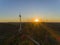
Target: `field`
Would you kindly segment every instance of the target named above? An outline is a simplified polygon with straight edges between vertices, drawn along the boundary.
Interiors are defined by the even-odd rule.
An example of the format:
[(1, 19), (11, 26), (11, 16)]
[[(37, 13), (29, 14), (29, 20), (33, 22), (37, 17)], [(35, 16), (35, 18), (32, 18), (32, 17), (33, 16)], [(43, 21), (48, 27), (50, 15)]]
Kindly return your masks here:
[(28, 35), (35, 40), (41, 45), (60, 45), (60, 23), (50, 23), (52, 22), (48, 23), (46, 22), (44, 23), (40, 22), (42, 23), (37, 22), (39, 23), (26, 22), (22, 22), (21, 25), (22, 32), (21, 30), (22, 33), (19, 32), (19, 23), (16, 22), (12, 23), (14, 22), (10, 23), (0, 23), (0, 45), (37, 45), (25, 36), (26, 35)]

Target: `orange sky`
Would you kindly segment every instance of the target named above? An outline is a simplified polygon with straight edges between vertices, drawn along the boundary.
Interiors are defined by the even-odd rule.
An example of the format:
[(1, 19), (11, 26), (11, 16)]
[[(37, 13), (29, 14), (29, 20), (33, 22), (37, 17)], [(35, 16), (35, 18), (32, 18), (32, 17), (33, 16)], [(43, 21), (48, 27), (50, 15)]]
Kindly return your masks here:
[[(50, 19), (51, 20), (45, 19), (46, 20), (39, 18), (34, 18), (30, 19), (24, 19), (26, 20), (22, 19), (22, 22), (34, 22), (35, 19), (38, 19), (40, 23), (41, 22), (60, 22), (60, 20), (56, 20)], [(17, 19), (7, 19), (3, 20), (5, 19), (0, 19), (0, 22), (19, 22), (20, 21), (18, 17)]]

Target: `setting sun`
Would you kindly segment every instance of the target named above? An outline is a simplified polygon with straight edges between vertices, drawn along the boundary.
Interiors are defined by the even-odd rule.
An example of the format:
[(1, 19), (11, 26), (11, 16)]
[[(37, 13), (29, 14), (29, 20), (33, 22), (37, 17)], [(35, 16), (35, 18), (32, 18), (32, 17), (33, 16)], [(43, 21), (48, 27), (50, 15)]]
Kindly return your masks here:
[(35, 19), (34, 22), (39, 22), (39, 19)]

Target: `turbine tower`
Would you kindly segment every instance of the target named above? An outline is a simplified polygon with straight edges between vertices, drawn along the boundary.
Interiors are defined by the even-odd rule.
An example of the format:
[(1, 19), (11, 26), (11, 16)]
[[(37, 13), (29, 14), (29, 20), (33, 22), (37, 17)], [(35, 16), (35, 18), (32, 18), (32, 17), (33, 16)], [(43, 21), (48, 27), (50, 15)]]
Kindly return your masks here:
[(20, 26), (19, 31), (21, 34), (21, 14), (19, 14), (20, 19), (19, 26)]

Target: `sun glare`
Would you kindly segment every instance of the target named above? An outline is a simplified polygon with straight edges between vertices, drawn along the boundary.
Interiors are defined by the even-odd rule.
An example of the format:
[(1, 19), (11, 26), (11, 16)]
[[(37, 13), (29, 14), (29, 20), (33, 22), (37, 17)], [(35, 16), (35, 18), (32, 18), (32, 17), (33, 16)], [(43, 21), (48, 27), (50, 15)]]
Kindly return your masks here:
[(39, 22), (39, 19), (35, 19), (34, 22)]

